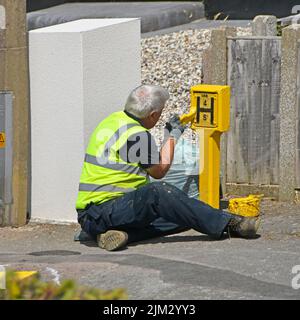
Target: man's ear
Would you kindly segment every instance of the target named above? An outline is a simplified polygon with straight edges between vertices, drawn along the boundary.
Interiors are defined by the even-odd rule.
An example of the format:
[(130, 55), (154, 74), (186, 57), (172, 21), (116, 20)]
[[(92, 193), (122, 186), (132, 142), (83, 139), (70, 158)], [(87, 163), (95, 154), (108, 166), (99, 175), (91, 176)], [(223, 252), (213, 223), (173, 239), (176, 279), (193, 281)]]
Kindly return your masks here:
[(152, 111), (150, 114), (150, 115), (152, 119), (156, 119), (160, 117), (160, 112), (156, 111)]
[(157, 112), (156, 111), (152, 111), (150, 114), (151, 119), (152, 118), (155, 118), (157, 116)]

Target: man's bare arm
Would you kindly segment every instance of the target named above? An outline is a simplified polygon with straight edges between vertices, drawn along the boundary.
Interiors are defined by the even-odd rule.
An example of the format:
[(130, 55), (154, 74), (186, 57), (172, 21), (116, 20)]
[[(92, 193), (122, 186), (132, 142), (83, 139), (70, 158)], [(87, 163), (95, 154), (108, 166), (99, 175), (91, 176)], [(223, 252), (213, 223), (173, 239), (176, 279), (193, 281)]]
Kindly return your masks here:
[(174, 156), (175, 143), (175, 139), (174, 138), (170, 136), (166, 141), (162, 147), (160, 153), (160, 163), (152, 166), (146, 170), (149, 174), (152, 177), (156, 179), (160, 179), (164, 177), (168, 171), (172, 163)]

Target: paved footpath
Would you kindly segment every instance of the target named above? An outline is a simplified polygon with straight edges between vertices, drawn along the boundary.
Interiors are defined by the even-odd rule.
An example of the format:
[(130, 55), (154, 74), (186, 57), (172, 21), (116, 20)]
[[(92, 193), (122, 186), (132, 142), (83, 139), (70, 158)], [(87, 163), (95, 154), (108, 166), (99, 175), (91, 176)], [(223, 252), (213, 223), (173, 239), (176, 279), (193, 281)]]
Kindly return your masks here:
[(25, 270), (39, 270), (44, 280), (61, 280), (65, 278), (74, 278), (82, 284), (107, 289), (118, 287), (126, 288), (130, 299), (300, 299), (300, 290), (292, 289), (291, 283), (294, 276), (291, 269), (296, 265), (300, 265), (300, 205), (263, 201), (263, 222), (259, 238), (254, 240), (232, 239), (225, 238), (220, 241), (214, 241), (208, 237), (192, 230), (175, 235), (159, 238), (129, 246), (125, 250), (110, 253), (100, 249), (93, 243), (81, 244), (72, 240), (78, 225), (46, 225), (30, 224), (21, 228), (0, 228), (0, 264), (13, 268)]

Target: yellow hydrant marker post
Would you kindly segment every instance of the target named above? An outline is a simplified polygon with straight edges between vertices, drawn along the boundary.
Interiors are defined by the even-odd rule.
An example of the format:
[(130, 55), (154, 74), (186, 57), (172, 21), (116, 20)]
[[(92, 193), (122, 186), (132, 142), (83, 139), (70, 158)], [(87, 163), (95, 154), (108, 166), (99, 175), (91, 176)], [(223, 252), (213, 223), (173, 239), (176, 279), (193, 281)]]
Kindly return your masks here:
[(220, 182), (220, 138), (222, 133), (228, 131), (230, 122), (230, 86), (206, 85), (196, 85), (191, 88), (191, 104), (190, 113), (181, 117), (181, 123), (192, 122), (192, 128), (198, 132), (200, 139), (199, 193), (200, 195), (200, 200), (210, 205), (215, 208), (219, 208), (219, 202), (220, 194), (219, 190)]

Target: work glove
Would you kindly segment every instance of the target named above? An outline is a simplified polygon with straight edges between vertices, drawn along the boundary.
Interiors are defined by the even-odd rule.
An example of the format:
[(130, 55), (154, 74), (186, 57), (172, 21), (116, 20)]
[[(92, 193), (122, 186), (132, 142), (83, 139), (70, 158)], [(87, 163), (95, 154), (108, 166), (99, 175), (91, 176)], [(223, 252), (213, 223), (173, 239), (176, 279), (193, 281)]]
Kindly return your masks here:
[(165, 129), (168, 130), (169, 134), (169, 136), (174, 137), (177, 142), (184, 131), (185, 130), (185, 126), (181, 124), (180, 119), (178, 114), (174, 114), (176, 115), (171, 116), (169, 120), (166, 122)]

